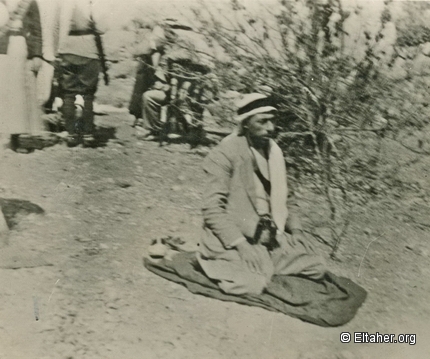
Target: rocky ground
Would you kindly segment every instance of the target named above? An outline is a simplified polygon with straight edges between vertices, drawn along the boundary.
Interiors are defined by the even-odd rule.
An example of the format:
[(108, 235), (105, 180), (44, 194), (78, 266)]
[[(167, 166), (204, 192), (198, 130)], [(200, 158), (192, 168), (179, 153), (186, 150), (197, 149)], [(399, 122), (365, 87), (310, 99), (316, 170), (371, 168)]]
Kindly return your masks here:
[[(348, 236), (341, 244), (338, 261), (327, 260), (332, 271), (356, 281), (368, 291), (368, 298), (352, 322), (340, 328), (321, 328), (284, 315), (264, 310), (193, 295), (184, 288), (154, 275), (143, 267), (142, 258), (152, 239), (158, 236), (174, 234), (192, 243), (197, 241), (201, 232), (200, 201), (202, 176), (199, 167), (207, 148), (191, 149), (186, 145), (171, 145), (160, 148), (157, 143), (137, 141), (129, 119), (124, 112), (98, 118), (99, 124), (116, 127), (116, 139), (110, 140), (106, 146), (92, 149), (70, 148), (60, 144), (27, 154), (6, 151), (0, 154), (0, 197), (27, 200), (42, 207), (46, 214), (32, 214), (21, 217), (0, 250), (0, 358), (5, 359), (164, 358), (268, 358), (315, 359), (426, 358), (430, 352), (429, 331), (430, 221), (428, 175), (429, 162), (427, 158), (408, 166), (410, 159), (405, 157), (404, 176), (419, 177), (427, 187), (420, 192), (404, 192), (400, 198), (381, 198), (356, 213)], [(354, 331), (417, 335), (416, 344), (340, 344), (340, 333)], [(322, 213), (323, 203), (308, 191), (301, 189), (300, 198), (305, 223), (315, 222)], [(328, 258), (329, 248), (316, 243), (322, 254)]]

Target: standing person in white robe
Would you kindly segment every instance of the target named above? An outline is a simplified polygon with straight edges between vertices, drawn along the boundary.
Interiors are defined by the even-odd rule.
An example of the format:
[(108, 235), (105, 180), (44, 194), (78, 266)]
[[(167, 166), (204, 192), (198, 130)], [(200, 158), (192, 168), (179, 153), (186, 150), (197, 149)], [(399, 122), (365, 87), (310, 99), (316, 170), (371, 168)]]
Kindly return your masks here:
[(42, 34), (42, 52), (44, 61), (37, 77), (38, 102), (41, 106), (45, 105), (50, 98), (51, 94), (54, 75), (54, 65), (59, 44), (59, 32), (60, 10), (61, 0), (37, 0), (40, 11)]
[(42, 130), (41, 108), (37, 99), (37, 89), (36, 80), (43, 63), (42, 44), (42, 31), (38, 3), (34, 0), (0, 0), (2, 5), (1, 9), (3, 22), (0, 27), (0, 132), (3, 142), (10, 140), (10, 148), (15, 149), (18, 143), (18, 135), (23, 134), (34, 134)]

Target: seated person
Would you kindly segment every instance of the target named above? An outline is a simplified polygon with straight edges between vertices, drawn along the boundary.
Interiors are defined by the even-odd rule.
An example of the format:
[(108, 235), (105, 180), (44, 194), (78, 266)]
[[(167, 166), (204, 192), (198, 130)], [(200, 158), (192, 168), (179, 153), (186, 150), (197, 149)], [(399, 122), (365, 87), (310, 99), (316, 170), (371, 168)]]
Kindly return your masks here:
[(152, 88), (144, 93), (142, 97), (143, 126), (147, 131), (145, 139), (148, 140), (153, 139), (154, 135), (158, 135), (162, 127), (162, 123), (161, 112), (162, 106), (167, 105), (169, 98), (168, 92), (170, 87), (167, 83), (165, 76), (160, 68), (156, 73), (156, 80)]
[(183, 134), (188, 136), (190, 142), (194, 136), (197, 143), (205, 136), (203, 130), (204, 120), (213, 115), (214, 110), (220, 105), (216, 102), (218, 92), (216, 79), (215, 75), (210, 74), (199, 77), (197, 81), (184, 81), (178, 90), (174, 89), (177, 84), (172, 82), (177, 79), (172, 78), (170, 95), (171, 101), (171, 105), (169, 113), (169, 119), (170, 123), (169, 130), (178, 131)]
[(161, 109), (171, 101), (172, 108), (170, 113), (175, 119), (175, 123), (171, 126), (170, 130), (177, 130), (176, 126), (178, 121), (182, 123), (182, 125), (186, 127), (185, 130), (194, 125), (194, 115), (203, 113), (203, 104), (191, 97), (190, 89), (192, 85), (190, 81), (184, 81), (178, 89), (179, 82), (176, 78), (172, 78), (169, 86), (161, 70), (157, 71), (157, 80), (152, 89), (143, 94), (143, 127), (149, 131), (145, 140), (152, 139), (159, 134), (162, 129), (163, 123), (168, 120), (162, 116)]
[(201, 241), (197, 259), (206, 276), (215, 281), (223, 292), (235, 295), (260, 294), (270, 282), (273, 275), (288, 275), (303, 276), (316, 280), (323, 279), (325, 272), (325, 268), (320, 258), (314, 254), (311, 247), (304, 237), (302, 229), (292, 201), (287, 201), (287, 180), (285, 163), (282, 151), (271, 138), (275, 128), (276, 108), (272, 106), (272, 101), (264, 94), (246, 94), (238, 104), (238, 115), (239, 131), (226, 138), (209, 154), (204, 163), (204, 170), (207, 176), (207, 185), (204, 195), (203, 211), (205, 234)]
[(164, 55), (167, 43), (174, 38), (174, 34), (163, 24), (160, 25), (152, 26), (151, 30), (136, 47), (133, 52), (139, 64), (137, 71), (133, 92), (129, 107), (130, 114), (135, 116), (135, 121), (133, 126), (135, 126), (141, 121), (143, 114), (142, 105), (143, 107), (142, 98), (143, 94), (152, 89), (156, 80), (156, 73), (159, 68), (162, 59)]

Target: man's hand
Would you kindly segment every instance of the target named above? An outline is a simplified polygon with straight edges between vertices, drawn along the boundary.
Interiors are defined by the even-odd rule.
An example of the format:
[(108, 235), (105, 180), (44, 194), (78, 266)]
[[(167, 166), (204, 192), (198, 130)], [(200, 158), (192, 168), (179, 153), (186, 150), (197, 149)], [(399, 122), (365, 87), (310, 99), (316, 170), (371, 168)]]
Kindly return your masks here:
[(259, 273), (263, 273), (262, 263), (260, 262), (260, 258), (259, 251), (261, 250), (260, 246), (254, 246), (247, 242), (248, 241), (244, 241), (239, 244), (236, 247), (242, 260), (246, 263), (248, 267), (252, 272)]
[(43, 64), (43, 59), (42, 59), (39, 57), (34, 57), (31, 61), (31, 71), (35, 73), (36, 75), (39, 72)]

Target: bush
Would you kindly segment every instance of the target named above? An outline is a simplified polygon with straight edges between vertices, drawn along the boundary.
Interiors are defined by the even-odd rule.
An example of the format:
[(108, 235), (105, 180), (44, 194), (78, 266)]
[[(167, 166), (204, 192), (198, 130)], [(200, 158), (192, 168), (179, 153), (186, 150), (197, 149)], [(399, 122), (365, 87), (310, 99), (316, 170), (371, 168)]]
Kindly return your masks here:
[[(208, 43), (222, 48), (229, 61), (218, 61), (215, 57), (216, 69), (222, 88), (244, 92), (259, 91), (264, 84), (270, 86), (280, 105), (279, 141), (286, 154), (287, 164), (294, 169), (295, 177), (307, 176), (318, 190), (325, 195), (331, 211), (333, 256), (336, 252), (341, 237), (345, 235), (355, 204), (356, 193), (360, 192), (364, 202), (379, 194), (385, 193), (387, 189), (380, 170), (383, 142), (389, 135), (394, 137), (407, 127), (419, 128), (425, 122), (417, 104), (412, 103), (411, 91), (391, 78), (389, 70), (394, 58), (383, 56), (387, 50), (379, 44), (384, 40), (384, 31), (392, 19), (389, 6), (392, 1), (387, 1), (381, 14), (379, 26), (374, 35), (364, 29), (363, 57), (357, 58), (346, 51), (347, 35), (343, 27), (351, 12), (344, 11), (341, 0), (314, 1), (300, 0), (294, 2), (281, 0), (276, 8), (265, 9), (254, 16), (245, 10), (238, 1), (232, 1), (229, 11), (217, 11), (201, 7), (195, 10), (195, 15), (201, 21), (200, 33), (204, 34)], [(409, 37), (415, 30), (410, 28), (398, 38), (397, 44), (410, 44)], [(427, 31), (421, 27), (422, 42), (427, 39)], [(334, 197), (334, 193), (342, 193), (341, 204)]]

